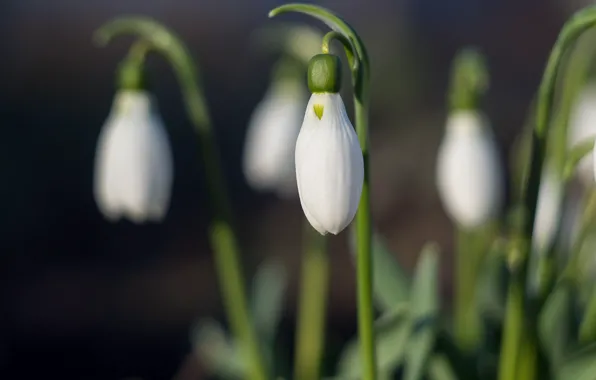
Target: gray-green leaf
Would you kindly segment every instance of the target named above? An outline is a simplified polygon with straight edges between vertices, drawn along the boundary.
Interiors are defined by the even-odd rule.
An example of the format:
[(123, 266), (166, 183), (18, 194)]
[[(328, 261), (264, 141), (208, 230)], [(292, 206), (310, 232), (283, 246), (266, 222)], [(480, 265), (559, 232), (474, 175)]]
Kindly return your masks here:
[(218, 322), (214, 320), (203, 320), (196, 325), (192, 332), (191, 338), (194, 351), (205, 365), (210, 373), (227, 380), (239, 380), (245, 378), (247, 369), (240, 353), (234, 343), (229, 340), (226, 333)]
[(261, 264), (258, 269), (253, 280), (251, 307), (254, 321), (256, 329), (261, 339), (270, 344), (273, 339), (282, 314), (284, 298), (287, 282), (287, 277), (286, 270), (282, 263), (275, 259), (271, 259)]
[(438, 291), (438, 281), (439, 255), (437, 245), (428, 243), (423, 249), (419, 258), (412, 287), (410, 302), (414, 326), (414, 330), (410, 337), (405, 359), (405, 367), (404, 380), (421, 380), (425, 374), (428, 361), (432, 353), (435, 341), (439, 308)]
[[(379, 372), (390, 372), (401, 364), (405, 351), (411, 329), (411, 321), (406, 308), (397, 308), (393, 311), (385, 314), (375, 322), (375, 330), (377, 362)], [(356, 338), (346, 345), (342, 353), (338, 366), (338, 375), (340, 378), (353, 379), (358, 379), (362, 377), (362, 366), (359, 343)]]
[[(397, 260), (395, 255), (388, 249), (381, 235), (373, 232), (372, 254), (374, 275), (373, 280), (375, 302), (383, 310), (391, 310), (407, 302), (409, 298), (410, 279)], [(356, 238), (355, 229), (351, 229), (352, 238), (351, 251), (355, 257), (356, 251)]]

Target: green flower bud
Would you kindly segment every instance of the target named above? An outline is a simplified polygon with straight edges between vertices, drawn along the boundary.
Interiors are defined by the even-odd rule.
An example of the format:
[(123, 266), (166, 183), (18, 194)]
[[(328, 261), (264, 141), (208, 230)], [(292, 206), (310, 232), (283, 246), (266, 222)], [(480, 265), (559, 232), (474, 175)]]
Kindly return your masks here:
[(341, 87), (342, 71), (341, 61), (338, 56), (329, 54), (319, 54), (310, 59), (308, 70), (308, 87), (312, 93), (338, 93)]

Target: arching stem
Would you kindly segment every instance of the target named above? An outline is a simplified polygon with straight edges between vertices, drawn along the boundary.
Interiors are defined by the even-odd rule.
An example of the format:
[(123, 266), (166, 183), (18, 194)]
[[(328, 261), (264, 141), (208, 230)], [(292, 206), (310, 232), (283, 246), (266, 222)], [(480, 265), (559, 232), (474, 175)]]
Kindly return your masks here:
[(256, 380), (268, 380), (268, 377), (255, 331), (248, 310), (244, 280), (241, 265), (238, 241), (232, 225), (232, 211), (221, 167), (218, 149), (212, 132), (211, 121), (205, 99), (200, 88), (197, 70), (190, 53), (181, 40), (166, 28), (152, 19), (141, 17), (128, 17), (116, 19), (102, 26), (96, 33), (96, 40), (104, 46), (116, 35), (136, 35), (148, 43), (151, 48), (166, 58), (173, 68), (180, 85), (188, 115), (197, 134), (202, 154), (209, 194), (213, 207), (214, 216), (209, 233), (210, 242), (215, 252), (215, 261), (228, 319), (234, 335), (239, 342), (250, 368), (250, 378)]

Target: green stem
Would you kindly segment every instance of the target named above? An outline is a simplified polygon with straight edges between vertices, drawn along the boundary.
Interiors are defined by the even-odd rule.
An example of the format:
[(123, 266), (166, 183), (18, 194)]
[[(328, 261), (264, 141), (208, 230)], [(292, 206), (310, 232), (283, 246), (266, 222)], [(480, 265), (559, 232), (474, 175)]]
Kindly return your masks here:
[(296, 12), (306, 14), (322, 21), (334, 31), (342, 35), (341, 39), (334, 34), (328, 38), (337, 39), (343, 43), (349, 60), (353, 56), (353, 62), (349, 62), (351, 67), (354, 92), (355, 125), (364, 159), (364, 180), (362, 193), (356, 218), (357, 236), (357, 271), (359, 335), (363, 365), (363, 380), (375, 380), (377, 376), (374, 329), (372, 254), (372, 235), (370, 203), (369, 152), (369, 128), (368, 121), (369, 101), (370, 67), (369, 61), (365, 46), (353, 28), (342, 19), (327, 9), (318, 6), (305, 4), (287, 4), (272, 10), (269, 14), (270, 18), (285, 12)]
[(306, 247), (302, 263), (301, 291), (298, 312), (297, 334), (295, 359), (294, 380), (320, 380), (320, 366), (324, 347), (326, 308), (329, 271), (329, 261), (326, 249), (326, 238), (314, 230), (307, 221), (304, 226)]
[(454, 303), (454, 323), (455, 321), (454, 331), (455, 337), (461, 349), (467, 352), (473, 352), (478, 347), (481, 338), (482, 326), (480, 318), (475, 308), (475, 302), (477, 283), (477, 278), (484, 255), (478, 244), (478, 240), (475, 231), (466, 231), (460, 228), (457, 233), (457, 248), (455, 257), (456, 265), (456, 270), (454, 279), (456, 288)]
[(586, 197), (585, 195), (581, 220), (579, 224), (580, 228), (572, 246), (569, 260), (562, 274), (560, 281), (569, 281), (577, 287), (581, 281), (582, 248), (594, 224), (594, 218), (596, 214), (596, 191), (590, 189)]
[(498, 380), (517, 380), (516, 374), (517, 372), (518, 360), (521, 362), (520, 354), (524, 320), (523, 315), (524, 302), (523, 295), (524, 286), (519, 279), (512, 279), (509, 284), (507, 296), (505, 321), (504, 322), (505, 328), (504, 332), (500, 358)]
[[(483, 250), (478, 244), (479, 230), (469, 231), (460, 227), (457, 232), (457, 247), (455, 255), (456, 267), (454, 276), (455, 286), (454, 309), (454, 330), (456, 339), (461, 348), (469, 352), (474, 350), (480, 342), (481, 332), (481, 322), (474, 307), (475, 299), (476, 279), (483, 256)], [(473, 48), (467, 48), (461, 50), (454, 59), (452, 66), (449, 100), (451, 112), (456, 112), (462, 110), (476, 110), (481, 96), (487, 91), (489, 79), (488, 71), (483, 56)]]
[(240, 344), (250, 367), (250, 378), (256, 380), (267, 380), (267, 374), (255, 330), (249, 315), (244, 281), (241, 266), (238, 241), (232, 226), (232, 211), (222, 171), (217, 146), (214, 138), (206, 102), (200, 88), (196, 67), (188, 50), (181, 40), (166, 28), (152, 19), (141, 17), (128, 17), (114, 20), (101, 27), (96, 34), (97, 40), (103, 45), (107, 44), (114, 36), (122, 34), (138, 35), (150, 44), (152, 48), (164, 56), (172, 66), (180, 84), (189, 118), (197, 134), (202, 153), (209, 195), (214, 208), (214, 218), (209, 233), (210, 242), (215, 252), (215, 262), (227, 314), (233, 333)]
[[(554, 46), (548, 61), (539, 90), (538, 96), (536, 126), (533, 133), (530, 171), (523, 199), (526, 215), (520, 234), (529, 240), (524, 246), (519, 270), (520, 278), (524, 280), (526, 276), (528, 254), (531, 246), (532, 232), (535, 218), (540, 181), (540, 177), (544, 162), (546, 150), (548, 130), (552, 120), (552, 112), (557, 75), (564, 54), (575, 42), (582, 33), (596, 24), (596, 6), (591, 6), (577, 13), (565, 24)], [(507, 310), (508, 315), (505, 322), (499, 374), (500, 380), (515, 379), (516, 369), (516, 355), (519, 351), (522, 337), (522, 327), (524, 323), (523, 296), (523, 286), (520, 279), (510, 284), (510, 289), (508, 305), (512, 305), (512, 310)], [(524, 361), (535, 362), (535, 355), (519, 356), (519, 365), (526, 367)], [(531, 370), (529, 373), (534, 376), (536, 372)], [(532, 377), (524, 380), (533, 380)]]

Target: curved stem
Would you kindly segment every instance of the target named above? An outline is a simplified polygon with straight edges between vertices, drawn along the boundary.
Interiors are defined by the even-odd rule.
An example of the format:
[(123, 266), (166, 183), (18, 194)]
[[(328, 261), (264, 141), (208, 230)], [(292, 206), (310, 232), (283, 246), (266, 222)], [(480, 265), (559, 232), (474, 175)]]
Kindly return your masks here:
[(357, 238), (357, 267), (359, 335), (364, 366), (363, 375), (364, 380), (375, 380), (377, 376), (373, 326), (374, 318), (373, 299), (372, 295), (373, 289), (372, 256), (371, 252), (372, 238), (370, 203), (369, 155), (369, 129), (368, 124), (370, 68), (368, 56), (366, 49), (360, 38), (353, 28), (342, 19), (328, 10), (319, 6), (304, 4), (288, 4), (271, 10), (268, 16), (272, 17), (287, 12), (296, 12), (305, 14), (320, 20), (343, 36), (339, 38), (334, 35), (327, 38), (337, 38), (346, 45), (348, 41), (350, 49), (345, 48), (353, 54), (354, 61), (351, 65), (354, 95), (355, 124), (364, 160), (364, 181), (358, 211), (356, 216)]
[(337, 40), (343, 45), (346, 56), (350, 67), (352, 72), (358, 69), (358, 60), (354, 59), (354, 54), (352, 50), (352, 46), (349, 40), (344, 36), (340, 33), (335, 31), (331, 31), (324, 36), (322, 42), (321, 49), (324, 54), (329, 54), (330, 50), (330, 45), (333, 40)]
[(102, 26), (96, 33), (96, 40), (104, 46), (115, 36), (125, 34), (138, 36), (149, 43), (152, 48), (164, 56), (172, 66), (181, 87), (188, 115), (198, 136), (204, 163), (209, 194), (214, 207), (214, 219), (209, 232), (209, 237), (215, 253), (215, 261), (228, 318), (232, 331), (240, 343), (244, 354), (250, 364), (250, 378), (256, 380), (266, 380), (267, 377), (256, 334), (249, 315), (244, 282), (241, 266), (238, 242), (232, 226), (232, 212), (221, 168), (220, 160), (205, 99), (200, 89), (196, 67), (187, 48), (180, 39), (163, 26), (150, 18), (140, 17), (118, 18)]
[[(521, 265), (518, 274), (520, 279), (525, 279), (529, 249), (532, 245), (532, 231), (535, 218), (540, 181), (540, 177), (546, 153), (548, 131), (551, 121), (557, 75), (564, 54), (584, 31), (596, 24), (596, 7), (592, 6), (577, 13), (565, 24), (551, 52), (539, 90), (538, 96), (536, 126), (533, 133), (530, 171), (528, 177), (528, 184), (525, 190), (523, 200), (527, 214), (519, 232), (527, 239), (522, 257)], [(521, 361), (525, 360), (532, 361), (535, 356), (531, 352), (525, 356), (517, 358), (521, 333), (518, 325), (520, 321), (525, 321), (523, 307), (516, 307), (508, 313), (516, 313), (506, 320), (504, 337), (502, 346), (499, 378), (503, 380), (510, 379), (509, 375), (516, 373), (516, 366), (526, 367)], [(523, 286), (522, 281), (514, 281), (510, 286)], [(517, 290), (511, 289), (510, 296), (516, 297)]]
[(143, 39), (141, 39), (136, 41), (130, 48), (127, 57), (128, 61), (138, 63), (136, 64), (141, 65), (144, 63), (146, 56), (151, 49), (151, 46), (149, 42)]

